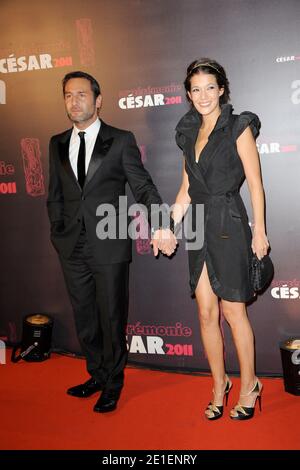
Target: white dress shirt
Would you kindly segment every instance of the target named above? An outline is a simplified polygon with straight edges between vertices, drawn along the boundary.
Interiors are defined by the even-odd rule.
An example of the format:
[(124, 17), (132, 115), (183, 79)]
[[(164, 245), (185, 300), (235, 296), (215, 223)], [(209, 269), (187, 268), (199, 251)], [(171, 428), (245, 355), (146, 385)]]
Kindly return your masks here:
[[(87, 174), (88, 167), (91, 159), (92, 154), (99, 131), (101, 126), (101, 122), (98, 117), (88, 128), (84, 129), (85, 135), (85, 146), (86, 150), (85, 165), (85, 174)], [(74, 125), (73, 130), (71, 136), (69, 148), (69, 158), (72, 169), (77, 179), (78, 179), (77, 170), (77, 165), (78, 155), (80, 144), (80, 138), (78, 133), (82, 131)]]

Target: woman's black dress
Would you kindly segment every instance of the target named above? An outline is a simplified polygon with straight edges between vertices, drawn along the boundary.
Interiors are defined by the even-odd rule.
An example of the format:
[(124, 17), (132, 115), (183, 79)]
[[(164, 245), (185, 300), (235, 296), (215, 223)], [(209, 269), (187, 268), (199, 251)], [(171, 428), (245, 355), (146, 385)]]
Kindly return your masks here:
[(209, 137), (208, 142), (202, 151), (198, 163), (195, 159), (195, 145), (202, 118), (195, 108), (186, 113), (176, 127), (176, 142), (183, 151), (186, 162), (186, 169), (189, 180), (189, 194), (191, 198), (192, 212), (195, 213), (195, 204), (204, 204), (204, 242), (202, 248), (195, 250), (189, 250), (190, 286), (193, 296), (205, 261), (212, 289), (216, 295), (223, 299), (230, 301), (246, 302), (252, 299), (254, 294), (249, 277), (249, 268), (252, 255), (251, 243), (252, 235), (245, 206), (239, 193), (239, 189), (245, 178), (243, 166), (236, 147), (236, 139), (249, 125), (256, 139), (260, 125), (259, 117), (250, 112), (244, 112), (239, 115), (232, 114), (232, 105), (226, 104), (221, 107), (221, 113), (212, 132)]

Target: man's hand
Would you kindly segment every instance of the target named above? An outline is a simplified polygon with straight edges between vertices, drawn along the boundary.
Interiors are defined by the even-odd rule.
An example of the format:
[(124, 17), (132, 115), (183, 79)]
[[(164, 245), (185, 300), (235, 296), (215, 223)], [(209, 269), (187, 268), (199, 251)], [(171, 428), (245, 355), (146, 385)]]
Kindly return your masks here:
[(152, 245), (153, 251), (154, 256), (158, 256), (159, 250), (164, 254), (170, 257), (174, 252), (178, 243), (176, 237), (170, 229), (159, 229), (155, 231), (150, 243)]

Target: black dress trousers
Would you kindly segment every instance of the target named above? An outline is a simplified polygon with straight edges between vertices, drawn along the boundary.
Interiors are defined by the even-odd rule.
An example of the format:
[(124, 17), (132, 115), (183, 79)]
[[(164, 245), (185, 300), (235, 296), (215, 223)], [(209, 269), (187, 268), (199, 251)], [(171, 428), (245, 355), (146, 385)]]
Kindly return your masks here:
[(119, 389), (123, 386), (125, 365), (127, 360), (126, 327), (128, 315), (129, 263), (125, 262), (112, 264), (97, 264), (94, 259), (88, 241), (84, 225), (81, 232), (74, 250), (70, 258), (60, 257), (65, 280), (73, 309), (78, 338), (87, 362), (87, 369), (90, 375), (107, 389)]

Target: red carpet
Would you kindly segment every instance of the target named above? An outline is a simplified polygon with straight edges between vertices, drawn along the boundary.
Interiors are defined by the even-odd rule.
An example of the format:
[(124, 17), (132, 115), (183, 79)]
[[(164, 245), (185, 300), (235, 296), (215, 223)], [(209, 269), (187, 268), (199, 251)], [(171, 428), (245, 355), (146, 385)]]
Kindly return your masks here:
[[(66, 395), (65, 391), (68, 387), (84, 381), (89, 377), (85, 374), (85, 361), (53, 354), (51, 359), (41, 363), (27, 363), (23, 361), (16, 364), (9, 363), (0, 366), (0, 396), (1, 416), (0, 449), (14, 450), (39, 449), (94, 449), (101, 450), (130, 449), (159, 450), (192, 449), (202, 450), (259, 449), (300, 450), (299, 428), (300, 408), (300, 398), (284, 392), (282, 379), (263, 379), (264, 391), (262, 398), (263, 409), (261, 414), (257, 406), (254, 419), (244, 422), (231, 421), (228, 415), (230, 407), (225, 410), (225, 416), (218, 421), (210, 422), (203, 417), (203, 411), (210, 399), (211, 379), (204, 377), (127, 368), (126, 373), (126, 382), (117, 411), (104, 415), (91, 411), (97, 399), (97, 395), (87, 399), (79, 399)], [(229, 398), (229, 406), (233, 406), (238, 396), (238, 379), (233, 378), (233, 389)]]

